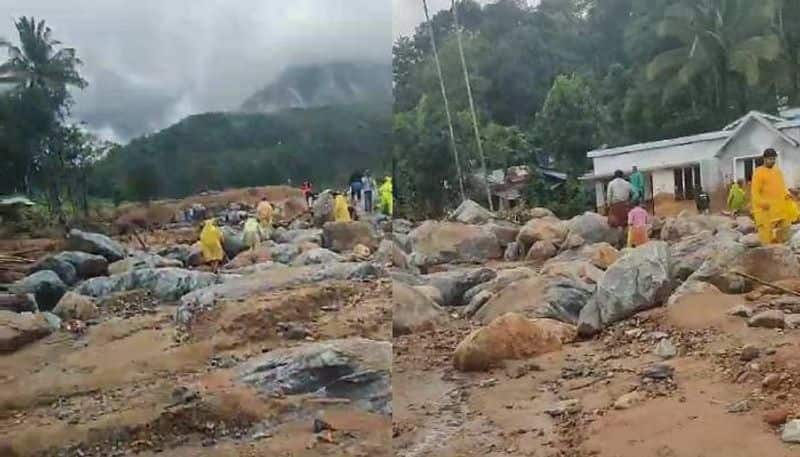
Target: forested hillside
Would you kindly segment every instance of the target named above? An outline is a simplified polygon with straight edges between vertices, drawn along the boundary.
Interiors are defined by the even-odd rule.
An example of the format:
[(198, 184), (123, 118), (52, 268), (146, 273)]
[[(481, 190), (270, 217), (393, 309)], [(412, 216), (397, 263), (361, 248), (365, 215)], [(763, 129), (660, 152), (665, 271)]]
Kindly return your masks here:
[(130, 144), (113, 150), (95, 168), (92, 194), (125, 199), (145, 199), (159, 196), (177, 197), (209, 189), (285, 183), (290, 179), (297, 184), (309, 178), (318, 186), (344, 186), (349, 175), (355, 167), (368, 168), (378, 171), (388, 170), (390, 123), (390, 105), (353, 105), (290, 110), (272, 114), (212, 113), (195, 115), (157, 133), (133, 140)]
[[(751, 109), (776, 112), (780, 104), (797, 105), (800, 95), (800, 1), (781, 0), (541, 0), (535, 8), (517, 0), (502, 0), (482, 7), (471, 0), (459, 3), (459, 20), (463, 30), (463, 45), (489, 168), (532, 162), (536, 150), (549, 152), (557, 167), (575, 176), (586, 172), (590, 165), (584, 154), (591, 148), (667, 138), (718, 129)], [(407, 203), (419, 201), (414, 195), (442, 196), (419, 211), (437, 212), (448, 203), (448, 195), (437, 192), (443, 179), (456, 182), (445, 113), (427, 25), (423, 22), (411, 37), (401, 37), (394, 44), (395, 136), (394, 150), (399, 166), (401, 200)], [(453, 117), (457, 147), (467, 171), (476, 171), (479, 166), (452, 13), (446, 10), (431, 17)]]

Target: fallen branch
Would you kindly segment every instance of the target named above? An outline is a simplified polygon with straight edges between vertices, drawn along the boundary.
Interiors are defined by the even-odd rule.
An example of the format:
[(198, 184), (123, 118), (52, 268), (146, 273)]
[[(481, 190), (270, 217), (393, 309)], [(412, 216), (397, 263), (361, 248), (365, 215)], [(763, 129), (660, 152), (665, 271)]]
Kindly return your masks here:
[(760, 284), (794, 296), (800, 297), (800, 292), (795, 291), (761, 279), (743, 272), (738, 271), (734, 270), (733, 273)]

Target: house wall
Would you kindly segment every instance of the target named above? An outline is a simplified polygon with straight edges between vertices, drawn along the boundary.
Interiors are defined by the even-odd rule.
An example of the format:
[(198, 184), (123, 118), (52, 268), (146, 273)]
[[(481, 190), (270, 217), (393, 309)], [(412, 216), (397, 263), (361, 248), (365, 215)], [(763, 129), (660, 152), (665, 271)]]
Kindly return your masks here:
[(630, 173), (632, 167), (636, 166), (644, 171), (667, 168), (692, 163), (698, 163), (704, 160), (713, 159), (715, 154), (723, 144), (725, 139), (722, 138), (700, 142), (654, 149), (650, 149), (615, 155), (597, 157), (593, 159), (594, 175), (611, 175), (617, 169), (623, 170), (626, 174)]
[[(759, 123), (751, 122), (726, 146), (719, 159), (718, 172), (716, 177), (723, 185), (728, 179), (744, 177), (744, 166), (741, 159), (760, 156), (766, 148), (774, 148), (779, 153), (778, 164), (784, 175), (784, 179), (788, 187), (800, 187), (800, 173), (798, 169), (800, 165), (800, 149), (792, 145), (781, 137)], [(794, 128), (783, 130), (784, 133), (796, 138), (800, 136), (800, 129)]]

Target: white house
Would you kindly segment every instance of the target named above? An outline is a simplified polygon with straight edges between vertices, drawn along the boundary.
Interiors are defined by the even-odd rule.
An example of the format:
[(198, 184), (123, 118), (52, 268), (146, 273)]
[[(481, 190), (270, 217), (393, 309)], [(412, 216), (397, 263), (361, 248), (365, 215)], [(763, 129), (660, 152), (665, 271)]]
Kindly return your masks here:
[(787, 187), (800, 187), (800, 119), (789, 120), (759, 112), (751, 112), (719, 131), (660, 141), (590, 151), (587, 155), (593, 162), (593, 173), (585, 175), (583, 179), (593, 181), (595, 185), (598, 209), (605, 207), (606, 184), (613, 178), (614, 170), (622, 170), (627, 176), (635, 165), (645, 175), (645, 196), (655, 214), (669, 215), (686, 208), (694, 207), (693, 201), (696, 189), (702, 186), (712, 197), (712, 205), (717, 208), (724, 206), (727, 186), (733, 179), (743, 179), (749, 184), (754, 168), (761, 163), (761, 155), (766, 148), (774, 148), (778, 153), (778, 165), (783, 172)]

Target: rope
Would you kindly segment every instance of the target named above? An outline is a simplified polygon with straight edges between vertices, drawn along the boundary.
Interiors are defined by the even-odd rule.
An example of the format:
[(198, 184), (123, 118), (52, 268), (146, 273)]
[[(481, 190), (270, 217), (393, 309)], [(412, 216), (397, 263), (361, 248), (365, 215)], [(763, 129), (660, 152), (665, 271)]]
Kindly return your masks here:
[(469, 75), (463, 50), (460, 25), (459, 25), (457, 9), (455, 0), (451, 0), (451, 5), (457, 39), (458, 48), (459, 52), (465, 81), (470, 109), (475, 137), (481, 163), (482, 172), (486, 189), (488, 204), (490, 211), (494, 211), (490, 187), (488, 181), (485, 157), (482, 145), (472, 93)]
[(461, 198), (462, 202), (466, 200), (463, 176), (455, 140), (453, 124), (442, 71), (437, 48), (433, 26), (430, 19), (429, 12), (426, 0), (422, 0), (423, 6), (428, 27), (437, 71), (440, 84), (440, 88), (444, 103), (449, 131), (451, 148), (452, 150), (457, 171)]

